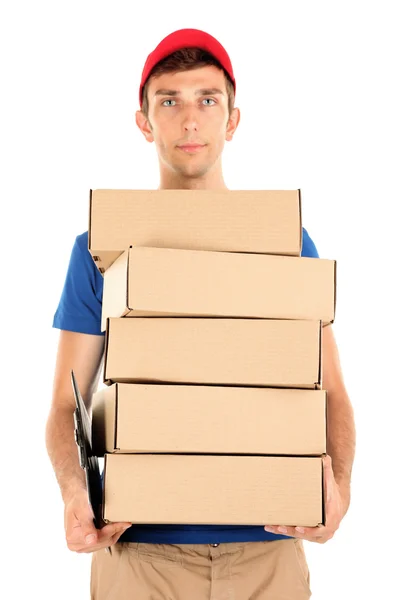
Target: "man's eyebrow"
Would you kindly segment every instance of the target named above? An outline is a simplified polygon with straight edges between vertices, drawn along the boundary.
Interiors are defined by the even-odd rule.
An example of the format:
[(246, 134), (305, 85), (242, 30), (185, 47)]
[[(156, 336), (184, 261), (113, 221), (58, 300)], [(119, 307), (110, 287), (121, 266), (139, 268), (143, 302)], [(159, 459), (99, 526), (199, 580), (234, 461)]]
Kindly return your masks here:
[[(199, 89), (194, 92), (198, 95), (203, 95), (222, 94), (223, 96), (223, 91), (218, 88), (202, 88), (204, 89)], [(175, 96), (180, 95), (180, 91), (178, 90), (164, 89), (160, 89), (155, 92), (154, 96), (163, 95), (171, 96)]]

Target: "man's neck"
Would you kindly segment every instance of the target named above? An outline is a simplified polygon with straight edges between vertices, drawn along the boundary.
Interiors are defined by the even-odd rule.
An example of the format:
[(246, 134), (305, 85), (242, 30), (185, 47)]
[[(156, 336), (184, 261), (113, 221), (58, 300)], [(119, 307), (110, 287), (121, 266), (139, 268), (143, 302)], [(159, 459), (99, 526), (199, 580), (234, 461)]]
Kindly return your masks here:
[(160, 184), (157, 189), (161, 190), (172, 189), (177, 189), (200, 190), (204, 189), (211, 190), (230, 190), (225, 184), (221, 185), (210, 185), (198, 180), (187, 181), (183, 182), (182, 180), (176, 183), (174, 182), (169, 182), (169, 184)]
[(224, 182), (222, 173), (221, 171), (216, 173), (209, 173), (207, 177), (191, 178), (181, 177), (171, 173), (161, 172), (160, 183), (157, 189), (184, 189), (195, 190), (199, 189), (218, 190), (227, 190), (229, 189)]

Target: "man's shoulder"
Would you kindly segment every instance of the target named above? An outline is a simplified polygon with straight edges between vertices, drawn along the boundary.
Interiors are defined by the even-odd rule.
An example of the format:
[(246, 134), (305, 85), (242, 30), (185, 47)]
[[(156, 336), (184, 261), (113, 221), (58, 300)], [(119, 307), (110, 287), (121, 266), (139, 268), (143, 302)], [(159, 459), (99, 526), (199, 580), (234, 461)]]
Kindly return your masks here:
[(83, 250), (89, 251), (88, 250), (88, 230), (84, 231), (86, 232), (81, 233), (76, 236), (76, 242), (82, 251)]
[(302, 228), (302, 240), (303, 242), (308, 239), (311, 239), (307, 230), (303, 225)]
[(302, 243), (301, 256), (318, 258), (319, 257), (317, 249), (315, 244), (305, 227), (302, 227)]
[(75, 245), (78, 250), (79, 255), (85, 264), (92, 266), (93, 260), (91, 253), (89, 252), (88, 241), (88, 230), (83, 232), (76, 235), (75, 241)]
[(74, 264), (75, 268), (81, 271), (83, 270), (90, 275), (91, 278), (95, 277), (96, 284), (101, 285), (103, 282), (103, 278), (99, 272), (94, 262), (88, 247), (88, 230), (76, 235), (75, 241), (75, 251), (73, 251), (75, 258)]

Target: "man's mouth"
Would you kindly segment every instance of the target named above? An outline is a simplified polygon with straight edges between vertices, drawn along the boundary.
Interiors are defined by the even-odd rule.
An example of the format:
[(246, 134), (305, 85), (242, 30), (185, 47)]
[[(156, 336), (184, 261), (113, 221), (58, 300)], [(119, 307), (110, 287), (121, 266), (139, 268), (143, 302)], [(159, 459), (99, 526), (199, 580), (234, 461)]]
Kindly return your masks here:
[(188, 153), (195, 153), (201, 151), (205, 146), (206, 145), (196, 144), (184, 144), (177, 147), (181, 150)]

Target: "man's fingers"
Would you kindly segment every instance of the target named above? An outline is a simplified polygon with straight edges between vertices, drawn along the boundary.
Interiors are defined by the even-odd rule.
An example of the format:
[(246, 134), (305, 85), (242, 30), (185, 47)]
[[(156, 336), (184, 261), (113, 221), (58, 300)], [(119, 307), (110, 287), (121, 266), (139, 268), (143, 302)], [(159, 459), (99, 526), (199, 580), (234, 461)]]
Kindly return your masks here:
[(125, 531), (128, 528), (133, 524), (129, 523), (125, 523), (120, 522), (116, 523), (110, 523), (106, 525), (100, 530), (99, 531), (100, 535), (100, 539), (106, 538), (110, 538), (116, 534), (116, 533)]
[(74, 529), (80, 530), (80, 538), (82, 537), (85, 543), (96, 543), (98, 536), (98, 531), (95, 526), (93, 520), (86, 515), (85, 518), (80, 518), (78, 515), (78, 521), (73, 528)]
[[(316, 541), (320, 541), (328, 535), (328, 534), (324, 526), (320, 525), (315, 527), (302, 527), (286, 526), (286, 534), (287, 536), (301, 539), (312, 542)], [(268, 529), (273, 533), (277, 534), (281, 534), (284, 532), (279, 531), (278, 526), (263, 526)]]
[(116, 533), (116, 534), (112, 536), (110, 545), (114, 545), (119, 539), (121, 537), (125, 530), (123, 530)]
[(79, 552), (94, 551), (102, 547), (112, 544), (112, 539), (117, 535), (119, 538), (125, 530), (133, 524), (121, 523), (110, 523), (99, 530), (89, 523), (87, 527), (85, 525), (81, 525), (81, 531), (79, 537), (74, 540), (70, 538), (68, 541), (68, 546), (70, 550)]
[(98, 537), (98, 531), (94, 526), (93, 522), (85, 520), (86, 521), (75, 521), (74, 523), (67, 527), (66, 538), (69, 549), (76, 545), (89, 544), (96, 544)]
[(126, 523), (122, 528), (121, 524), (112, 523), (104, 527), (100, 530), (99, 529), (97, 539), (88, 544), (81, 540), (80, 541), (69, 544), (69, 549), (81, 553), (94, 552), (108, 546), (113, 546), (128, 527)]

